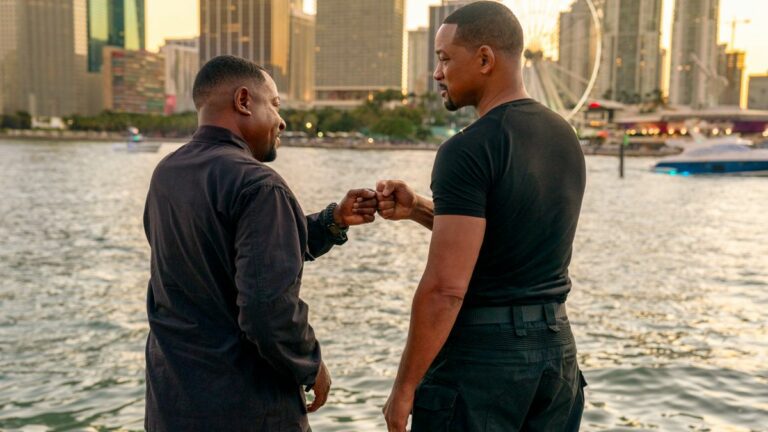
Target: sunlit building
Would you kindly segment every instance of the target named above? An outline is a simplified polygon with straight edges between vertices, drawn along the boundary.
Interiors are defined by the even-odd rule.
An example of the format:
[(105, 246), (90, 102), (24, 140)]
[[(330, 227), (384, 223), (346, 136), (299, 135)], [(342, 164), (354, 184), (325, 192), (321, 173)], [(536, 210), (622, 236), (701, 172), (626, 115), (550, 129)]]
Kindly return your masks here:
[(602, 55), (600, 71), (593, 94), (596, 97), (630, 103), (637, 103), (658, 98), (661, 92), (662, 60), (660, 45), (661, 21), (662, 15), (661, 0), (609, 0), (602, 3), (603, 22)]
[(165, 44), (160, 50), (164, 57), (165, 71), (165, 110), (166, 114), (195, 111), (192, 95), (194, 80), (199, 69), (199, 60), (198, 37), (186, 39), (166, 39)]
[(103, 50), (103, 63), (102, 67), (104, 107), (109, 111), (149, 114), (163, 114), (166, 100), (165, 93), (165, 62), (162, 54), (157, 54), (146, 51), (133, 51), (115, 47), (105, 46)]
[(764, 74), (762, 75), (750, 75), (748, 87), (748, 108), (756, 110), (768, 110), (768, 74)]
[(101, 70), (102, 60), (103, 46), (113, 46), (131, 50), (145, 50), (145, 0), (88, 0), (88, 71), (97, 72)]
[(404, 0), (322, 0), (317, 3), (316, 70), (316, 104), (322, 105), (349, 106), (358, 104), (370, 97), (373, 92), (392, 89), (402, 91), (405, 84), (403, 63), (404, 51)]
[(25, 111), (36, 117), (61, 116), (84, 112), (87, 108), (84, 85), (87, 62), (87, 0), (0, 0), (0, 113), (12, 113), (16, 111)]
[(420, 29), (408, 32), (408, 82), (407, 91), (416, 95), (422, 95), (426, 93), (428, 84), (431, 79), (432, 73), (428, 68), (428, 28), (418, 28)]
[(698, 108), (718, 105), (719, 93), (712, 88), (721, 86), (721, 81), (717, 74), (717, 45), (719, 6), (719, 0), (676, 0), (674, 13), (671, 52), (671, 62), (669, 96), (670, 103), (674, 105), (685, 105)]
[(315, 30), (315, 16), (304, 13), (301, 4), (292, 6), (291, 17), (291, 24), (289, 71), (288, 103), (307, 104), (313, 102), (315, 95), (315, 47), (316, 43)]
[(725, 79), (724, 86), (719, 96), (719, 105), (741, 106), (742, 85), (745, 68), (745, 62), (746, 52), (735, 50), (731, 51), (727, 50), (727, 45), (719, 45), (718, 56), (718, 67), (717, 72), (719, 76)]

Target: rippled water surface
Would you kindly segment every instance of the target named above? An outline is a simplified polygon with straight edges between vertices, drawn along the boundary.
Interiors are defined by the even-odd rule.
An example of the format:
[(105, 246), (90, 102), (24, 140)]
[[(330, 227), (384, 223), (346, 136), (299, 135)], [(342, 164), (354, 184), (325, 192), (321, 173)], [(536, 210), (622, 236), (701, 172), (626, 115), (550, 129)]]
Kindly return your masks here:
[[(580, 360), (589, 384), (583, 430), (768, 431), (768, 178), (675, 178), (648, 173), (649, 159), (629, 159), (627, 177), (618, 181), (615, 158), (589, 157), (587, 190), (571, 268), (575, 288), (569, 300), (569, 312), (580, 349)], [(143, 417), (143, 352), (147, 329), (144, 306), (149, 252), (141, 225), (141, 214), (151, 172), (161, 157), (179, 145), (165, 143), (158, 154), (117, 154), (106, 144), (1, 142), (0, 151), (0, 431), (141, 430)], [(335, 385), (328, 405), (310, 419), (316, 431), (385, 431), (380, 411), (390, 388), (407, 329), (410, 300), (425, 264), (429, 233), (415, 224), (380, 222), (351, 230), (351, 242), (307, 266), (303, 291)], [(316, 211), (341, 198), (345, 189), (372, 185), (381, 177), (400, 177), (427, 194), (433, 151), (356, 151), (283, 148), (274, 167), (288, 180), (306, 211)]]

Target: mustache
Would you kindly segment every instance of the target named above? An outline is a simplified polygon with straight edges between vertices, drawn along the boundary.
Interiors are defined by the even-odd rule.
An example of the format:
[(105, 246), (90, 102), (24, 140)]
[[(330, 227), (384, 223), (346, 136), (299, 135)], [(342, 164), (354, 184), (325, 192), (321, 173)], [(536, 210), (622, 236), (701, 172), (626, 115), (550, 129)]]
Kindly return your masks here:
[(442, 90), (446, 90), (447, 92), (447, 86), (442, 84), (438, 84), (438, 89)]

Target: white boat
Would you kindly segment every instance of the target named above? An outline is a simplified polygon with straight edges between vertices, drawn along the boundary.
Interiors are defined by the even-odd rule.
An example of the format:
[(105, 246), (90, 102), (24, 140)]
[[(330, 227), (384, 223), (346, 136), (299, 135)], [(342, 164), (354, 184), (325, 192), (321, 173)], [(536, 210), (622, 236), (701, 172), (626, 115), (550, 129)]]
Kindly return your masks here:
[(692, 140), (686, 140), (672, 139), (667, 141), (667, 145), (685, 148), (681, 154), (663, 158), (653, 166), (653, 171), (664, 174), (685, 176), (694, 175), (730, 175), (753, 176), (768, 176), (768, 150), (754, 148), (751, 141), (735, 136), (727, 136), (712, 138), (696, 137)]
[(157, 152), (162, 143), (154, 142), (147, 142), (137, 128), (133, 127), (128, 127), (128, 136), (124, 144), (114, 144), (112, 148), (116, 151), (123, 151), (131, 153), (146, 152)]

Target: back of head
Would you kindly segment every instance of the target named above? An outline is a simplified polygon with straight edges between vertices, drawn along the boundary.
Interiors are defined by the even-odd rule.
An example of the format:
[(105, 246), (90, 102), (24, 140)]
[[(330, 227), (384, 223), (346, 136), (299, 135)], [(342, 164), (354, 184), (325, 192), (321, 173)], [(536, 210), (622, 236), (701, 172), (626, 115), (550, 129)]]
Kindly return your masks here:
[(475, 49), (481, 46), (486, 45), (503, 52), (517, 59), (523, 54), (524, 39), (522, 27), (513, 12), (507, 6), (495, 1), (477, 1), (461, 7), (448, 16), (442, 23), (447, 24), (453, 24), (457, 25), (454, 43)]
[(201, 68), (196, 77), (193, 87), (193, 99), (195, 106), (198, 110), (203, 106), (215, 90), (224, 85), (238, 86), (243, 85), (249, 81), (259, 84), (264, 83), (266, 71), (255, 63), (245, 59), (229, 55), (216, 56), (210, 60)]

